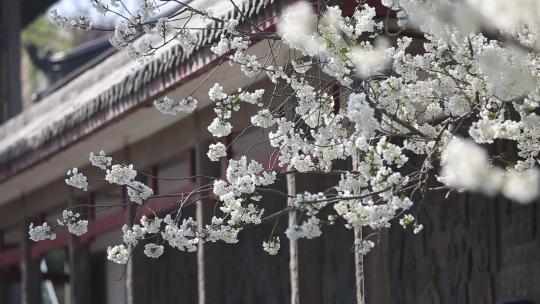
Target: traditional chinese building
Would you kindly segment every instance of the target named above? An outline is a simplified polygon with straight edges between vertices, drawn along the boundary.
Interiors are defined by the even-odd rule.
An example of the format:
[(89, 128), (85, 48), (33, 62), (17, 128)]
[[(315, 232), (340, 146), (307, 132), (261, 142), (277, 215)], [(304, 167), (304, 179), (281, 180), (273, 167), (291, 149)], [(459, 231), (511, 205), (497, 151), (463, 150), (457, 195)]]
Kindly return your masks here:
[[(39, 102), (21, 112), (19, 87), (16, 64), (19, 48), (12, 48), (27, 12), (11, 0), (0, 3), (2, 59), (1, 93), (0, 159), (0, 303), (109, 303), (225, 303), (291, 303), (291, 280), (299, 286), (300, 303), (355, 303), (353, 232), (342, 227), (326, 228), (319, 239), (298, 241), (297, 277), (291, 275), (289, 245), (282, 236), (282, 249), (277, 256), (268, 256), (260, 246), (273, 230), (273, 223), (243, 230), (238, 244), (205, 244), (197, 253), (185, 253), (169, 247), (158, 261), (144, 257), (140, 249), (135, 251), (126, 267), (107, 262), (106, 246), (121, 242), (121, 226), (134, 222), (136, 210), (130, 207), (111, 207), (125, 200), (126, 191), (101, 182), (92, 182), (87, 192), (73, 190), (64, 184), (66, 171), (74, 167), (82, 168), (91, 180), (102, 179), (102, 173), (88, 164), (88, 152), (104, 150), (117, 161), (136, 164), (138, 170), (164, 179), (146, 178), (156, 194), (180, 193), (196, 188), (201, 179), (174, 181), (166, 179), (196, 175), (223, 176), (225, 163), (211, 163), (205, 154), (212, 137), (206, 128), (214, 116), (206, 92), (217, 81), (227, 88), (270, 88), (271, 83), (264, 78), (253, 84), (234, 66), (223, 64), (217, 71), (212, 70), (223, 61), (203, 46), (186, 53), (177, 46), (169, 46), (143, 64), (131, 60), (123, 53), (104, 47), (99, 41), (62, 56), (34, 57), (56, 82), (39, 96)], [(520, 206), (502, 200), (454, 194), (450, 198), (432, 197), (422, 206), (419, 216), (426, 229), (417, 236), (398, 227), (378, 234), (378, 245), (366, 257), (366, 303), (540, 303), (540, 210), (536, 204)], [(56, 239), (35, 243), (28, 239), (28, 223), (55, 219), (62, 210), (76, 204), (86, 204), (90, 230), (80, 238), (59, 233)], [(251, 146), (267, 135), (261, 130), (249, 129), (249, 109), (242, 109), (235, 118), (235, 128), (228, 140), (243, 132), (243, 136), (233, 143), (228, 158), (243, 154), (267, 164), (273, 161), (272, 150), (266, 144)], [(267, 0), (236, 1), (244, 16), (271, 29), (277, 13), (289, 1)], [(194, 92), (199, 104), (197, 111), (191, 115), (163, 116), (152, 107), (152, 101), (165, 95), (175, 98), (184, 98)], [(208, 222), (215, 208), (212, 199), (203, 198), (184, 208), (184, 212), (203, 223)], [(333, 182), (332, 178), (302, 174), (297, 178), (296, 191), (315, 190)], [(175, 208), (176, 199), (164, 195), (146, 202), (152, 209), (164, 214)], [(268, 213), (286, 205), (285, 198), (269, 192), (262, 200)], [(240, 14), (228, 1), (205, 2), (215, 10), (232, 17)], [(200, 38), (207, 46), (218, 39), (216, 32), (200, 31)], [(267, 44), (255, 42), (250, 49), (254, 54), (267, 52)], [(275, 228), (283, 232), (288, 223), (284, 217)], [(388, 12), (378, 4), (379, 17), (385, 18)], [(284, 190), (285, 182), (281, 179), (275, 186)]]

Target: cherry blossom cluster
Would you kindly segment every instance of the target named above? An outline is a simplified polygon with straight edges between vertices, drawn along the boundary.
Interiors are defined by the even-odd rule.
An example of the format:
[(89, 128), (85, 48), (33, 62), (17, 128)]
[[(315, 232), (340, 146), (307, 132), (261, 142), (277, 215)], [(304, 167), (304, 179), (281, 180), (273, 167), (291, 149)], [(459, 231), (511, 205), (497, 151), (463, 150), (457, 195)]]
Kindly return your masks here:
[(67, 227), (68, 231), (76, 236), (80, 236), (86, 233), (88, 229), (88, 220), (80, 219), (80, 214), (74, 212), (70, 210), (64, 210), (62, 214), (62, 218), (57, 220), (59, 226), (63, 226)]
[(449, 142), (447, 147), (442, 154), (442, 168), (439, 180), (445, 184), (453, 187), (483, 192), (489, 195), (494, 195), (500, 192), (509, 199), (522, 203), (528, 203), (532, 201), (540, 195), (540, 189), (537, 184), (540, 180), (540, 171), (536, 168), (519, 171), (512, 169), (505, 171), (502, 169), (491, 165), (487, 154), (480, 146), (469, 140), (454, 138)]
[(150, 197), (153, 195), (153, 190), (149, 187), (143, 183), (136, 181), (129, 181), (127, 184), (127, 193), (130, 200), (132, 202), (136, 203), (140, 205)]
[(73, 169), (67, 171), (67, 176), (70, 178), (65, 179), (66, 184), (67, 184), (73, 187), (78, 188), (86, 192), (88, 188), (88, 184), (87, 177), (82, 174), (77, 168), (73, 168)]
[(112, 157), (108, 157), (103, 150), (98, 153), (99, 154), (95, 154), (92, 152), (90, 153), (89, 160), (92, 165), (97, 167), (103, 170), (106, 170), (112, 163)]
[(279, 251), (281, 245), (280, 242), (280, 238), (278, 237), (274, 237), (267, 241), (263, 242), (263, 250), (267, 252), (270, 255), (276, 255)]
[(46, 222), (41, 225), (35, 227), (33, 223), (30, 224), (29, 229), (29, 235), (30, 239), (36, 242), (48, 239), (52, 240), (56, 239), (56, 235), (48, 224)]
[[(196, 21), (204, 25), (209, 20), (214, 19), (212, 10), (194, 9), (190, 6), (185, 6), (189, 9), (183, 11), (181, 15), (166, 16), (165, 12), (170, 8), (164, 8), (160, 1), (150, 0), (139, 1), (136, 9), (128, 10), (123, 2), (118, 0), (107, 1), (103, 0), (90, 0), (93, 9), (101, 15), (117, 18), (114, 28), (105, 28), (94, 25), (89, 16), (81, 16), (73, 18), (69, 18), (60, 15), (56, 9), (50, 9), (49, 14), (51, 22), (61, 30), (70, 30), (74, 29), (86, 31), (96, 29), (101, 31), (110, 30), (113, 34), (109, 41), (115, 47), (126, 52), (129, 57), (142, 62), (146, 56), (153, 55), (159, 48), (169, 44), (178, 44), (185, 49), (191, 49), (198, 44), (197, 32), (186, 24), (186, 20)], [(218, 30), (227, 30), (227, 24), (218, 26)], [(236, 20), (231, 20), (229, 27), (234, 28)], [(143, 38), (137, 39), (141, 34), (146, 34)], [(201, 24), (192, 27), (200, 29)]]
[(52, 9), (49, 13), (51, 22), (57, 27), (62, 29), (68, 31), (74, 28), (81, 30), (88, 31), (92, 29), (92, 23), (89, 17), (85, 16), (81, 16), (75, 19), (69, 19), (63, 16), (59, 15), (56, 9)]
[[(145, 237), (152, 237), (159, 233), (161, 225), (164, 220), (157, 217), (148, 217), (143, 215), (140, 220), (140, 224), (135, 224), (131, 226), (125, 225), (122, 228), (123, 237), (122, 237), (124, 244), (121, 244), (113, 246), (109, 246), (107, 250), (108, 255), (107, 256), (108, 260), (120, 264), (126, 264), (132, 251), (140, 242), (145, 240)], [(156, 243), (146, 243), (143, 252), (147, 257), (153, 258), (157, 258), (163, 254), (164, 250), (164, 246)]]
[(399, 222), (402, 227), (405, 228), (412, 226), (414, 234), (417, 234), (424, 229), (423, 225), (416, 222), (416, 220), (414, 216), (410, 214), (406, 214), (401, 218)]
[(253, 92), (248, 92), (240, 90), (239, 88), (238, 93), (229, 95), (230, 94), (225, 93), (223, 87), (217, 83), (209, 90), (208, 96), (210, 100), (215, 102), (214, 110), (217, 116), (208, 127), (208, 130), (213, 136), (218, 138), (226, 136), (230, 134), (232, 130), (232, 124), (228, 121), (231, 117), (232, 113), (239, 110), (242, 102), (252, 104), (261, 107), (262, 105), (261, 101), (265, 91), (263, 89), (259, 89)]
[[(159, 241), (144, 245), (144, 254), (154, 259), (163, 254), (165, 243), (182, 251), (194, 252), (204, 242), (238, 243), (238, 233), (247, 226), (260, 224), (269, 219), (260, 202), (263, 194), (281, 175), (307, 173), (336, 176), (336, 183), (324, 191), (315, 188), (300, 194), (281, 193), (290, 201), (284, 211), (296, 212), (298, 221), (283, 231), (289, 240), (317, 238), (322, 234), (326, 225), (342, 225), (349, 229), (386, 229), (395, 220), (416, 234), (424, 230), (420, 220), (411, 215), (429, 191), (460, 192), (464, 190), (505, 197), (519, 203), (531, 203), (540, 196), (540, 172), (537, 168), (540, 157), (540, 57), (538, 31), (540, 19), (502, 0), (495, 0), (491, 6), (480, 0), (454, 1), (382, 0), (383, 5), (394, 10), (398, 27), (378, 17), (375, 8), (365, 4), (344, 12), (337, 6), (320, 5), (319, 10), (306, 1), (296, 1), (283, 9), (275, 33), (260, 30), (255, 26), (247, 30), (242, 21), (187, 7), (184, 13), (190, 17), (197, 16), (197, 27), (208, 25), (220, 38), (207, 48), (216, 55), (239, 67), (246, 76), (255, 80), (266, 77), (274, 86), (272, 97), (269, 89), (227, 88), (216, 82), (207, 93), (216, 115), (206, 129), (217, 140), (209, 146), (207, 156), (213, 162), (227, 156), (227, 146), (219, 140), (236, 132), (233, 114), (245, 106), (251, 110), (250, 127), (267, 129), (267, 141), (274, 150), (276, 166), (269, 168), (243, 154), (228, 161), (225, 179), (218, 179), (196, 191), (213, 193), (218, 200), (219, 212), (204, 226), (199, 227), (194, 219), (181, 217), (182, 200), (178, 212), (122, 228), (124, 244), (108, 248), (108, 258), (117, 263), (126, 264), (132, 249), (148, 237), (158, 236)], [(170, 17), (161, 15), (154, 1), (142, 1), (141, 7), (115, 26), (111, 44), (137, 58), (151, 55), (159, 48), (174, 40), (186, 50), (204, 42), (188, 21), (177, 27)], [(141, 205), (154, 194), (149, 187), (135, 180), (137, 174), (132, 165), (112, 164), (112, 160), (102, 152), (90, 155), (90, 162), (106, 172), (105, 180), (112, 184), (127, 186), (130, 201)], [(187, 95), (178, 102), (166, 97), (153, 103), (157, 110), (168, 115), (197, 110), (197, 100)], [(87, 178), (75, 168), (68, 172), (67, 184), (84, 190), (88, 188)], [(249, 51), (254, 36), (268, 39), (269, 52), (258, 56)], [(366, 255), (376, 244), (368, 237), (355, 241), (355, 250)], [(272, 236), (263, 245), (263, 250), (272, 255), (279, 253), (280, 237)], [(85, 26), (51, 12), (53, 22), (63, 28)], [(49, 226), (31, 227), (31, 238), (37, 239), (51, 238)], [(118, 5), (93, 0), (94, 7), (102, 14), (114, 12)], [(496, 148), (506, 145), (518, 152), (511, 156), (498, 152)], [(289, 56), (286, 64), (280, 65), (277, 59), (283, 46)], [(217, 28), (204, 22), (210, 20), (218, 24)]]
[[(90, 164), (104, 171), (105, 175), (105, 180), (111, 184), (116, 185), (125, 186), (129, 201), (141, 205), (154, 194), (152, 189), (143, 183), (134, 180), (137, 175), (137, 171), (133, 169), (133, 165), (129, 165), (113, 164), (113, 158), (107, 155), (103, 150), (98, 153), (90, 152), (89, 159)], [(145, 215), (141, 219), (141, 225), (136, 225), (130, 229), (124, 226), (124, 239), (127, 245), (136, 245), (137, 241), (146, 233), (158, 233), (161, 219), (148, 219)], [(74, 212), (69, 209), (62, 211), (62, 217), (57, 220), (58, 226), (67, 228), (68, 232), (78, 236), (85, 234), (88, 230), (88, 220), (81, 218), (81, 214)], [(64, 180), (67, 185), (86, 191), (89, 185), (87, 177), (76, 167), (67, 171), (68, 178)], [(40, 226), (36, 226), (32, 223), (29, 228), (30, 238), (35, 241), (55, 238), (54, 228), (50, 226), (46, 222)], [(119, 247), (114, 249), (114, 256), (122, 252), (121, 248)], [(157, 251), (152, 250), (154, 257)]]

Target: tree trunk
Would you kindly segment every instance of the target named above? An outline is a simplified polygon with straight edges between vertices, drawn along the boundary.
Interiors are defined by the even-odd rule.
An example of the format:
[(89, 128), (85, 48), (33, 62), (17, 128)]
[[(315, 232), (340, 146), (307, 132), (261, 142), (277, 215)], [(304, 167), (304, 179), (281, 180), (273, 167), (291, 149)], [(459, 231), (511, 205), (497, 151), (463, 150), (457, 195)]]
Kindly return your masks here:
[[(41, 304), (41, 280), (40, 259), (32, 259), (31, 252), (31, 248), (34, 242), (29, 239), (28, 233), (28, 229), (30, 221), (26, 218), (24, 211), (23, 212), (21, 223), (21, 246), (20, 244), (21, 252), (21, 260), (20, 264), (21, 278), (21, 304)], [(24, 209), (25, 206), (21, 207)]]
[[(198, 285), (198, 304), (218, 304), (224, 302), (223, 262), (222, 254), (223, 244), (218, 242), (216, 243), (207, 242), (207, 243), (199, 243), (197, 254), (197, 267), (198, 275), (197, 279)], [(197, 142), (195, 150), (195, 174), (216, 177), (221, 176), (221, 164), (218, 162), (211, 162), (207, 156), (206, 151), (208, 146), (208, 142)], [(202, 198), (197, 202), (196, 209), (196, 216), (199, 229), (201, 229), (210, 223), (215, 211), (215, 201), (209, 198)], [(197, 188), (203, 187), (207, 184), (213, 182), (210, 179), (198, 177), (196, 183)], [(200, 194), (201, 197), (206, 195)]]
[[(363, 239), (362, 231), (362, 227), (355, 227), (354, 231), (355, 267), (356, 293), (357, 304), (365, 304), (364, 273), (364, 257), (362, 253), (358, 251), (358, 246), (361, 246)], [(358, 161), (355, 154), (353, 155), (352, 164), (352, 169), (357, 171), (358, 165)]]
[(359, 251), (357, 246), (361, 244), (363, 239), (362, 232), (362, 227), (355, 227), (354, 230), (355, 257), (355, 267), (356, 289), (356, 294), (357, 304), (365, 304), (364, 276), (364, 265), (363, 254)]
[[(300, 304), (299, 275), (298, 267), (299, 263), (298, 256), (298, 240), (289, 240), (290, 255), (289, 266), (290, 272), (291, 294), (291, 304)], [(292, 196), (296, 195), (296, 178), (295, 174), (287, 174), (287, 193)], [(289, 227), (296, 224), (296, 212), (294, 211), (289, 214)], [(293, 199), (289, 197), (288, 202), (289, 207), (293, 203)]]

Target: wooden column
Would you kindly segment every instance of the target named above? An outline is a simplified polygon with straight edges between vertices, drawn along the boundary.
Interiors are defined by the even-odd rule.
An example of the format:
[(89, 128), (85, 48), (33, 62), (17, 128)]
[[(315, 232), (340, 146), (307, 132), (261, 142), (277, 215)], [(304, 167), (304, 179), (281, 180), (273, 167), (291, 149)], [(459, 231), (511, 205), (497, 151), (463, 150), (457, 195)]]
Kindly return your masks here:
[[(145, 243), (141, 241), (135, 248), (132, 248), (132, 252), (126, 268), (126, 300), (127, 304), (144, 304), (151, 303), (150, 294), (149, 281), (150, 279), (148, 271), (150, 262), (143, 252)], [(135, 222), (135, 217), (137, 213), (137, 208), (134, 204), (130, 204), (127, 208), (127, 224), (131, 227)]]
[[(223, 263), (222, 256), (223, 244), (218, 242), (212, 243), (199, 244), (197, 255), (198, 287), (198, 304), (217, 304), (224, 303)], [(197, 142), (195, 149), (195, 174), (215, 177), (220, 177), (221, 170), (221, 166), (220, 162), (214, 162), (210, 161), (207, 155), (208, 143), (202, 142)], [(210, 222), (215, 210), (215, 203), (212, 199), (202, 198), (197, 202), (196, 209), (196, 215), (199, 228), (203, 227)], [(196, 186), (199, 188), (213, 182), (210, 178), (196, 178)], [(199, 196), (205, 196), (204, 194)]]
[(7, 290), (7, 283), (3, 276), (0, 276), (0, 301), (7, 301), (7, 294), (6, 296)]
[(31, 221), (28, 220), (23, 216), (21, 223), (21, 242), (20, 246), (21, 258), (20, 266), (21, 272), (21, 304), (42, 304), (41, 285), (40, 259), (32, 259), (31, 254), (31, 248), (34, 242), (29, 239), (28, 230)]
[[(150, 279), (148, 274), (149, 264), (148, 258), (143, 253), (145, 242), (140, 240), (136, 247), (129, 246), (128, 250), (131, 252), (125, 271), (126, 301), (127, 304), (144, 304), (151, 303), (150, 294), (149, 281)], [(124, 208), (126, 216), (125, 223), (131, 228), (134, 224), (138, 223), (137, 215), (139, 206), (129, 201), (127, 192), (129, 188), (125, 185), (123, 185), (121, 193), (121, 200), (125, 202)], [(131, 154), (132, 156), (131, 146), (127, 145), (123, 149), (123, 158), (127, 163), (131, 163)]]
[(364, 229), (366, 234), (374, 233), (378, 233), (378, 236), (373, 240), (375, 243), (375, 247), (364, 257), (365, 299), (365, 304), (387, 304), (391, 303), (391, 294), (390, 261), (389, 233), (389, 229), (382, 229), (376, 232), (370, 229)]
[[(5, 294), (6, 284), (3, 277), (5, 269), (1, 269), (0, 267), (0, 302), (3, 301), (5, 301)], [(4, 250), (4, 231), (0, 231), (0, 253), (1, 255)]]
[[(290, 269), (291, 291), (291, 304), (298, 304), (302, 303), (316, 304), (323, 303), (322, 265), (322, 241), (320, 237), (313, 239), (302, 239), (289, 241), (290, 251)], [(322, 189), (325, 182), (324, 178), (310, 174), (302, 174), (298, 173), (293, 175), (290, 173), (287, 177), (287, 193), (294, 196), (298, 193), (302, 193), (306, 191), (315, 192)], [(289, 225), (299, 224), (297, 214), (291, 213), (289, 216)], [(301, 221), (307, 220), (304, 216)], [(292, 199), (287, 203), (292, 204)]]
[(71, 234), (69, 244), (70, 281), (70, 304), (91, 304), (90, 275), (90, 252), (88, 243), (80, 243), (77, 237)]
[[(78, 237), (70, 233), (69, 246), (70, 286), (70, 304), (91, 304), (91, 297), (90, 274), (91, 270), (90, 263), (91, 254), (90, 253), (89, 243), (81, 243)], [(86, 213), (92, 208), (81, 207), (73, 210), (80, 213), (82, 218), (83, 217), (89, 218)], [(72, 203), (77, 201), (73, 196)], [(86, 202), (89, 204), (92, 202)]]
[[(312, 239), (300, 239), (298, 244), (299, 254), (300, 295), (301, 304), (307, 303), (312, 304), (323, 304), (323, 267), (322, 267), (324, 255), (322, 236)], [(296, 189), (298, 194), (306, 191), (314, 193), (325, 190), (330, 185), (328, 177), (317, 174), (297, 174)], [(304, 215), (303, 221), (307, 219)], [(321, 219), (321, 214), (317, 216)]]

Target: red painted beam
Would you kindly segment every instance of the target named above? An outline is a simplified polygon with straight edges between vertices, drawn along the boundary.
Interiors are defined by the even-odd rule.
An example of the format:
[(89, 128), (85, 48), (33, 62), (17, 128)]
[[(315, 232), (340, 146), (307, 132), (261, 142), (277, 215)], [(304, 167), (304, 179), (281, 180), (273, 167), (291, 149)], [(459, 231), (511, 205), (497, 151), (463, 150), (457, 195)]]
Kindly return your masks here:
[(48, 280), (52, 282), (54, 284), (64, 284), (69, 283), (69, 278), (70, 278), (69, 274), (54, 272), (49, 272), (45, 273), (42, 273), (42, 280)]
[(126, 213), (123, 208), (119, 208), (119, 210), (113, 214), (106, 217), (101, 218), (97, 218), (93, 221), (89, 223), (88, 232), (83, 235), (79, 238), (81, 242), (89, 242), (94, 238), (98, 236), (117, 229), (123, 226), (126, 222)]
[[(178, 209), (179, 206), (177, 202), (182, 197), (178, 196), (171, 197), (167, 196), (161, 197), (156, 197), (149, 199), (146, 203), (144, 208), (142, 208), (139, 217), (135, 220), (138, 221), (144, 215), (149, 216), (153, 216), (155, 212), (156, 214), (161, 215)], [(194, 183), (190, 182), (174, 192), (176, 194), (184, 193), (188, 193), (197, 189)], [(189, 206), (196, 201), (197, 198), (194, 194), (184, 205), (183, 207)]]
[(273, 170), (279, 172), (284, 171), (287, 169), (285, 167), (279, 166), (279, 161), (278, 159), (279, 155), (276, 151), (276, 153), (270, 153), (266, 155), (254, 159), (258, 162), (262, 164), (263, 168), (265, 168), (265, 170)]
[[(106, 217), (98, 218), (92, 222), (89, 223), (88, 232), (80, 237), (81, 242), (86, 242), (98, 236), (121, 228), (126, 222), (126, 218), (127, 214), (123, 208), (115, 213)], [(170, 202), (175, 202), (179, 198), (171, 197), (157, 197), (149, 199), (145, 204), (145, 208), (141, 210), (140, 216), (144, 215), (149, 216), (154, 214), (150, 209), (158, 214), (162, 214), (176, 209), (177, 205)], [(190, 183), (175, 191), (175, 193), (186, 193), (194, 190), (195, 188), (194, 184)]]
[(382, 6), (381, 0), (368, 0), (368, 5), (375, 8), (377, 17), (378, 16), (386, 16), (388, 13), (390, 16), (394, 16), (395, 12), (396, 11), (393, 11), (387, 7), (383, 5)]
[[(54, 272), (49, 272), (43, 273), (41, 275), (42, 280), (48, 280), (55, 284), (64, 284), (69, 282), (69, 274)], [(20, 282), (21, 278), (21, 272), (17, 269), (15, 267), (11, 267), (8, 272), (1, 275), (0, 279), (4, 282)]]
[(57, 233), (57, 236), (55, 240), (49, 240), (41, 241), (32, 246), (31, 251), (31, 255), (32, 259), (37, 259), (43, 257), (47, 252), (56, 250), (64, 248), (68, 246), (68, 241), (69, 237), (68, 233)]
[(19, 248), (15, 248), (1, 253), (0, 256), (0, 267), (4, 267), (10, 265), (18, 263), (20, 260), (20, 252)]
[[(79, 238), (81, 242), (89, 242), (95, 238), (106, 233), (119, 229), (126, 223), (126, 212), (124, 208), (119, 208), (119, 210), (113, 214), (102, 218), (96, 218), (93, 220), (89, 221), (88, 232)], [(176, 202), (180, 197), (162, 197), (150, 198), (145, 205), (146, 208), (141, 209), (140, 215), (153, 216), (153, 211), (158, 214), (162, 214), (178, 209)], [(54, 240), (47, 240), (39, 242), (33, 245), (31, 249), (31, 255), (33, 259), (39, 258), (45, 255), (47, 252), (64, 248), (68, 246), (68, 241), (69, 235), (66, 233), (57, 233), (57, 238)], [(0, 253), (0, 267), (4, 267), (10, 265), (18, 263), (21, 257), (19, 248), (16, 248)], [(195, 183), (191, 182), (176, 190), (175, 194), (188, 193), (196, 189)], [(275, 157), (271, 158), (271, 154), (257, 159), (267, 169), (269, 169), (271, 160), (275, 159)], [(189, 206), (198, 199), (195, 195), (187, 201), (185, 206)], [(279, 170), (284, 168), (273, 168)], [(135, 220), (139, 221), (140, 217)]]
[(20, 282), (21, 278), (21, 274), (19, 269), (14, 265), (10, 266), (12, 267), (7, 268), (7, 271), (3, 270), (5, 271), (1, 274), (0, 278), (2, 281), (3, 282)]

